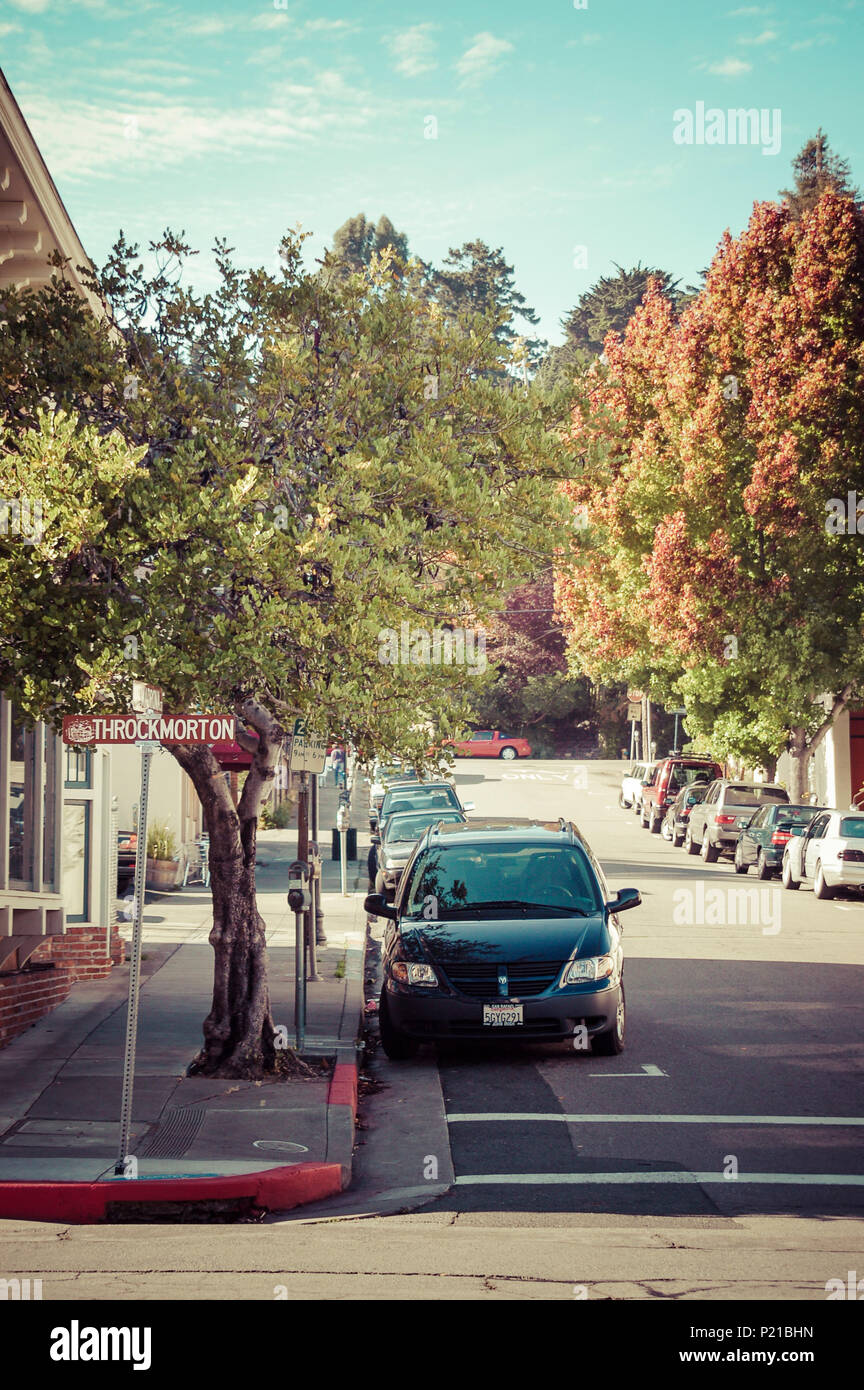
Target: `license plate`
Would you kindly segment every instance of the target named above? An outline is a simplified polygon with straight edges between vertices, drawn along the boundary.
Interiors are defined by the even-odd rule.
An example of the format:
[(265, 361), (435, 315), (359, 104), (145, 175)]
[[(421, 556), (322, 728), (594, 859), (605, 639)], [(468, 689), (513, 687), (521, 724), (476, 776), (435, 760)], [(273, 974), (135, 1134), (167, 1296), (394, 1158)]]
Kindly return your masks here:
[(523, 1005), (518, 1005), (493, 1003), (483, 1005), (483, 1026), (514, 1026), (523, 1024)]

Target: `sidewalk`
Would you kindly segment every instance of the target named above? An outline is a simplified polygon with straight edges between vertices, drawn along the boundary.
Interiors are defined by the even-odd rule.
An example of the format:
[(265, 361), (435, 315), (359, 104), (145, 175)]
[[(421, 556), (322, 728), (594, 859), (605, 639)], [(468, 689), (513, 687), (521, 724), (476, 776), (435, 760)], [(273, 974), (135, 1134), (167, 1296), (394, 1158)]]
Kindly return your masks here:
[[(342, 1191), (350, 1183), (356, 1097), (357, 1042), (362, 1028), (366, 922), (362, 904), (366, 889), (365, 850), (358, 847), (359, 863), (348, 865), (348, 897), (340, 895), (339, 865), (328, 858), (338, 793), (333, 788), (321, 791), (325, 943), (318, 950), (319, 981), (307, 981), (306, 1060), (310, 1078), (251, 1082), (186, 1077), (185, 1070), (203, 1042), (201, 1028), (212, 998), (213, 953), (208, 941), (212, 920), (209, 891), (199, 886), (145, 897), (140, 1005), (133, 1099), (131, 1152), (137, 1164), (137, 1182), (115, 1178), (127, 1009), (128, 964), (117, 968), (108, 980), (77, 985), (67, 1001), (0, 1052), (0, 1217), (14, 1215), (59, 1220), (93, 1220), (105, 1213), (106, 1203), (153, 1200), (176, 1203), (193, 1199), (253, 1201), (277, 1210)], [(296, 829), (260, 831), (258, 843), (258, 904), (267, 927), (273, 1021), (294, 1040), (294, 916), (287, 907), (287, 866), (296, 855)], [(362, 824), (362, 792), (358, 792), (353, 820)]]

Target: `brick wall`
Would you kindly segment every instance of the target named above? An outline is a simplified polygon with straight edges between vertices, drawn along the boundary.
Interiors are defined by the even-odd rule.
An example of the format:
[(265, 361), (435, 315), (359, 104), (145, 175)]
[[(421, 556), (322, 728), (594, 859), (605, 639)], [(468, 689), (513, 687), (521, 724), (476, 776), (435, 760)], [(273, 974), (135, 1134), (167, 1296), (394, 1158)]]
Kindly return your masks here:
[(121, 964), (125, 957), (125, 944), (115, 926), (112, 933), (110, 961), (106, 960), (105, 932), (102, 927), (67, 925), (64, 936), (47, 939), (33, 954), (23, 969), (0, 976), (0, 1048), (63, 1002), (76, 982), (101, 979), (110, 974), (113, 965)]

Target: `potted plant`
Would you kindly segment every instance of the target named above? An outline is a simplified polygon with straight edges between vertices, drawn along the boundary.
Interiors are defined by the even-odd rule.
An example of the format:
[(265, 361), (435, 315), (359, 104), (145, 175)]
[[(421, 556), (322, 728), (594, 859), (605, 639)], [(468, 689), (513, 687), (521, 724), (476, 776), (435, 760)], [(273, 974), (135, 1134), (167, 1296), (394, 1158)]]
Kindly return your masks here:
[(166, 824), (156, 823), (148, 830), (147, 843), (147, 862), (146, 887), (158, 890), (172, 889), (176, 883), (178, 864), (176, 853), (176, 843), (173, 831)]

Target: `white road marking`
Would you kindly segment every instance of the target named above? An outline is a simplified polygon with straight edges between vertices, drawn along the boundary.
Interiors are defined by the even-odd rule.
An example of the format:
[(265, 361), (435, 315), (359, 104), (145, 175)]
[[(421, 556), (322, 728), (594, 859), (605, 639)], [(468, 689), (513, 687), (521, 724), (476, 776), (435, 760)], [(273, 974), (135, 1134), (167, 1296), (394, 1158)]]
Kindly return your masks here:
[(665, 1115), (639, 1114), (604, 1114), (594, 1113), (572, 1114), (546, 1113), (505, 1113), (501, 1112), (471, 1113), (447, 1114), (447, 1123), (474, 1122), (557, 1122), (580, 1124), (601, 1123), (690, 1124), (759, 1126), (763, 1125), (788, 1126), (820, 1126), (857, 1127), (864, 1126), (864, 1117), (732, 1115), (669, 1114)]
[(668, 1074), (655, 1064), (642, 1064), (641, 1072), (631, 1073), (613, 1073), (609, 1072), (595, 1073), (590, 1073), (589, 1076), (606, 1078), (619, 1077), (668, 1076)]
[(787, 1185), (857, 1187), (864, 1186), (864, 1175), (787, 1173), (761, 1173), (741, 1174), (733, 1180), (717, 1172), (658, 1171), (653, 1173), (639, 1172), (610, 1172), (460, 1175), (455, 1178), (456, 1185), (645, 1185), (662, 1184), (685, 1185), (722, 1185), (735, 1187), (745, 1185)]

